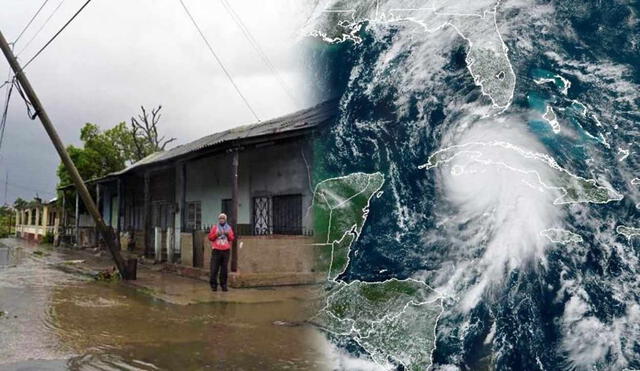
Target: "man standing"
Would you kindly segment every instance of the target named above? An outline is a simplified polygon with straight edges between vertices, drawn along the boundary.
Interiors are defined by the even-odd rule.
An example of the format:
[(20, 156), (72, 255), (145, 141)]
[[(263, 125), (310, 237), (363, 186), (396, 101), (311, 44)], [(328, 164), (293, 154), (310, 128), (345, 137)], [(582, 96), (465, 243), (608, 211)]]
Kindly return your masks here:
[(210, 283), (212, 291), (217, 291), (218, 273), (220, 276), (220, 284), (223, 291), (228, 291), (227, 285), (228, 267), (230, 256), (230, 252), (231, 244), (235, 238), (234, 232), (231, 227), (227, 222), (227, 218), (226, 214), (222, 213), (218, 217), (218, 223), (212, 227), (209, 233), (208, 238), (211, 242), (212, 251), (210, 265)]

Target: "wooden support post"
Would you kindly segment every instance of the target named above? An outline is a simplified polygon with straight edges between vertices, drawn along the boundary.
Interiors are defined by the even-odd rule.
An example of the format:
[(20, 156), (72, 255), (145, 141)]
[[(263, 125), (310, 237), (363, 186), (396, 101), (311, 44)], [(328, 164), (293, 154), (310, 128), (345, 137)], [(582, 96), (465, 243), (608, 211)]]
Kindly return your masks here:
[(231, 271), (236, 273), (238, 265), (238, 257), (237, 240), (239, 236), (237, 225), (238, 225), (238, 203), (239, 205), (238, 197), (239, 193), (238, 186), (238, 178), (239, 156), (239, 150), (234, 150), (232, 154), (232, 203), (231, 218), (230, 223), (235, 233), (236, 239), (232, 242), (231, 261)]
[(173, 230), (174, 232), (174, 251), (182, 251), (182, 232), (186, 230), (186, 222), (185, 220), (187, 216), (186, 211), (186, 167), (185, 162), (177, 162), (175, 171), (176, 179), (177, 209), (174, 216)]
[(174, 250), (172, 241), (174, 238), (173, 232), (173, 228), (169, 225), (166, 230), (166, 240), (167, 262), (169, 263), (173, 263), (174, 261)]
[(61, 226), (60, 237), (63, 237), (66, 233), (66, 226), (67, 228), (66, 219), (66, 198), (65, 191), (61, 191), (62, 195), (62, 199), (61, 222)]
[(79, 192), (76, 191), (75, 206), (75, 236), (76, 240), (75, 241), (77, 246), (80, 246), (80, 239), (79, 241), (80, 236), (80, 232), (79, 227), (80, 223), (79, 204)]
[[(104, 218), (103, 211), (100, 206), (100, 188), (99, 183), (96, 182), (95, 189), (96, 194), (95, 197), (95, 201), (96, 207), (100, 215)], [(101, 248), (100, 241), (100, 235), (96, 235), (95, 238), (95, 242), (97, 247)]]
[[(114, 225), (117, 230), (117, 235), (125, 229), (124, 206), (124, 196), (125, 192), (123, 190), (124, 187), (122, 179), (118, 178), (117, 181), (117, 197), (118, 201), (116, 206), (117, 208), (116, 222), (112, 221), (112, 225)], [(113, 208), (113, 202), (112, 205)]]
[(151, 207), (150, 196), (150, 172), (146, 171), (144, 174), (144, 198), (143, 215), (144, 255), (148, 257), (152, 248), (150, 235), (151, 221), (150, 211)]
[(104, 219), (104, 216), (100, 206), (101, 206), (100, 197), (100, 184), (98, 183), (96, 183), (96, 206), (98, 210)]
[(181, 194), (179, 207), (180, 211), (180, 230), (186, 230), (186, 220), (187, 216), (186, 208), (187, 178), (187, 170), (185, 162), (179, 164), (180, 168), (179, 170), (180, 178), (180, 185), (181, 189), (180, 196)]

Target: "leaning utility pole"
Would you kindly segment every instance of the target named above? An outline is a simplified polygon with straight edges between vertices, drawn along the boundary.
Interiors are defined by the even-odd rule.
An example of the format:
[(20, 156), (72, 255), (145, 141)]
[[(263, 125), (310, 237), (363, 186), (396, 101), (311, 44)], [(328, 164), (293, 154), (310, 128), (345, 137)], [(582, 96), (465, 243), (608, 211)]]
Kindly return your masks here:
[(78, 171), (65, 148), (53, 125), (26, 76), (22, 70), (6, 40), (0, 31), (0, 48), (4, 54), (14, 72), (17, 79), (35, 110), (35, 114), (39, 117), (44, 128), (50, 138), (71, 178), (86, 208), (95, 221), (97, 229), (102, 236), (108, 247), (114, 260), (118, 270), (124, 279), (132, 278), (127, 273), (127, 268), (118, 248), (115, 243), (115, 235), (111, 228), (107, 227), (85, 185)]

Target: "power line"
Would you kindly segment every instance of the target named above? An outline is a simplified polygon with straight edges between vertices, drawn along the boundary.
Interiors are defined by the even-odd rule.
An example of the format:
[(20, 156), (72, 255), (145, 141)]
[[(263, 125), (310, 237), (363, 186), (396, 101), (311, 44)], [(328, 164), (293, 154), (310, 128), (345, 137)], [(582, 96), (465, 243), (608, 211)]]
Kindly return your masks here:
[(14, 86), (15, 85), (11, 85), (6, 95), (6, 97), (3, 108), (3, 113), (1, 118), (0, 119), (0, 148), (2, 148), (7, 118), (8, 116), (8, 109), (12, 91)]
[(246, 98), (242, 93), (230, 74), (218, 56), (198, 25), (183, 1), (184, 0), (179, 0), (188, 17), (189, 17), (194, 26), (207, 46), (209, 50), (219, 65), (230, 82), (249, 110), (253, 115), (258, 122), (260, 119)]
[[(8, 71), (7, 77), (7, 81), (1, 85), (4, 86), (10, 84), (7, 88), (5, 95), (5, 100), (4, 102), (2, 115), (0, 117), (0, 150), (2, 149), (2, 145), (8, 114), (8, 109), (10, 101), (11, 94), (14, 87), (15, 80), (15, 76), (11, 79), (11, 70)], [(13, 44), (10, 49), (13, 50)]]
[(20, 33), (13, 43), (17, 43), (20, 38), (22, 37), (25, 32), (29, 27), (38, 15), (42, 10), (49, 0), (44, 0), (43, 4), (40, 7), (32, 17), (30, 20)]
[(49, 46), (66, 27), (79, 15), (82, 11), (92, 0), (87, 0), (82, 6), (54, 35), (38, 52), (22, 66), (21, 70), (23, 70), (36, 58)]
[(233, 20), (238, 26), (245, 37), (250, 44), (256, 51), (259, 56), (272, 73), (285, 93), (291, 100), (294, 104), (298, 104), (296, 97), (291, 93), (290, 89), (286, 83), (282, 78), (271, 61), (240, 17), (227, 0), (221, 0), (222, 3), (226, 10)]
[(14, 82), (15, 78), (11, 81), (12, 83), (7, 87), (7, 91), (5, 95), (5, 100), (3, 106), (3, 110), (2, 115), (0, 118), (0, 150), (2, 147), (7, 119), (8, 115), (8, 110), (11, 96), (14, 86)]
[(27, 114), (30, 119), (34, 121), (37, 116), (37, 111), (33, 113), (31, 113), (31, 109), (33, 108), (33, 104), (29, 101), (24, 92), (21, 85), (20, 85), (18, 81), (15, 81), (14, 84), (17, 88), (18, 93), (25, 103), (27, 110)]
[(31, 38), (23, 47), (17, 54), (17, 56), (24, 52), (33, 41), (40, 33), (59, 9), (64, 2), (66, 0), (61, 0), (54, 10), (52, 11), (45, 21)]

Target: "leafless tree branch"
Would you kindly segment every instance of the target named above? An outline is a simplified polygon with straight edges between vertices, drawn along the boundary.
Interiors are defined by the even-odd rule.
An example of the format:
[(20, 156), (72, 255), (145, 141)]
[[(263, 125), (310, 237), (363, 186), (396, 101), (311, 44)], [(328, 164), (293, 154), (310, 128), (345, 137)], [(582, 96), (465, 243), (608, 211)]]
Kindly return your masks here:
[(141, 106), (141, 114), (138, 114), (138, 118), (131, 117), (131, 122), (133, 141), (140, 159), (153, 152), (165, 150), (168, 144), (174, 142), (177, 138), (166, 138), (166, 135), (159, 138), (158, 129), (158, 124), (160, 120), (162, 106), (160, 105), (156, 108), (151, 108), (151, 116), (143, 106)]

